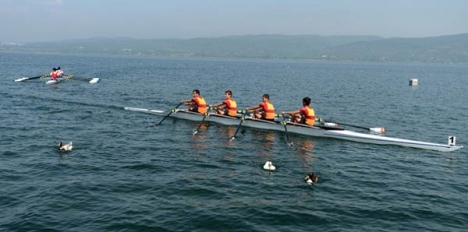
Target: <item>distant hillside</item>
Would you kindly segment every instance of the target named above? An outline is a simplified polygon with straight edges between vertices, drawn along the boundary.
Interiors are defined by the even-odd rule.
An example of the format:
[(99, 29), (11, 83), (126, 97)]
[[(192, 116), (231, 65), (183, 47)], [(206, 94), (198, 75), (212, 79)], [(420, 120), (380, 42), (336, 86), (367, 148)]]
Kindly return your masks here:
[(172, 57), (212, 57), (235, 58), (286, 59), (335, 60), (369, 61), (420, 62), (455, 63), (468, 63), (468, 34), (421, 38), (385, 38), (373, 36), (328, 36), (306, 35), (252, 35), (211, 38), (181, 39), (143, 39), (121, 38), (97, 38), (41, 43), (20, 44), (10, 43), (0, 43), (0, 51), (21, 52), (34, 52), (110, 55), (126, 55)]
[(453, 35), (436, 37), (418, 38), (396, 38), (356, 42), (333, 47), (327, 50), (331, 59), (350, 60), (386, 61), (409, 62), (425, 62), (448, 63), (468, 63), (468, 34), (462, 34), (458, 35)]

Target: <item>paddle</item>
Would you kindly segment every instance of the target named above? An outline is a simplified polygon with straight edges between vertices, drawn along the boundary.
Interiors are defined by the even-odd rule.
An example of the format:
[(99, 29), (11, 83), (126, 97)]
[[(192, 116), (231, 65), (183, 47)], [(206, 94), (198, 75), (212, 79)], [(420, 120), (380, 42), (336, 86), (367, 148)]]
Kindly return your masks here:
[(93, 84), (99, 82), (100, 78), (93, 78), (77, 77), (73, 76), (75, 75), (69, 74), (71, 75), (64, 74), (60, 77), (62, 77), (66, 79), (71, 79), (72, 77), (77, 80), (83, 81)]
[(162, 125), (160, 124), (167, 118), (174, 112), (175, 112), (175, 111), (179, 106), (183, 104), (183, 102), (180, 102), (177, 106), (170, 111), (160, 122), (155, 125), (150, 125), (149, 127)]
[(241, 120), (240, 118), (240, 123), (239, 123), (234, 135), (230, 138), (230, 141), (234, 140), (241, 126), (241, 125), (245, 119), (245, 114), (246, 116), (247, 112), (246, 110), (242, 115)]
[(285, 120), (284, 114), (281, 114), (283, 118), (283, 122), (282, 123), (284, 127), (286, 137), (287, 143), (289, 147), (292, 147), (293, 143), (291, 142), (290, 141), (287, 129), (287, 122)]
[(19, 82), (28, 80), (37, 79), (42, 77), (46, 77), (49, 75), (47, 74), (44, 75), (32, 77), (27, 77), (19, 78), (14, 80), (15, 82)]
[(204, 121), (208, 114), (208, 110), (204, 115), (203, 119), (202, 120), (197, 128), (193, 133), (194, 136), (196, 133), (198, 133), (198, 131), (201, 127), (204, 122)]
[(337, 122), (334, 122), (335, 124), (340, 125), (348, 126), (358, 128), (367, 130), (377, 133), (384, 133), (385, 131), (385, 127), (377, 127), (371, 128), (365, 127), (349, 124)]

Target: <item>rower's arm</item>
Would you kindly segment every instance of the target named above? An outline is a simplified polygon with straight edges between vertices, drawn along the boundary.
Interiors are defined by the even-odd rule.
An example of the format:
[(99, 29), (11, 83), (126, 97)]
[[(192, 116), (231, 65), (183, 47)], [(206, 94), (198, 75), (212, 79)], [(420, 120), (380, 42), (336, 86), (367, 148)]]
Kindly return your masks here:
[(224, 104), (222, 103), (224, 102), (220, 102), (215, 104), (209, 105), (209, 107), (218, 107)]
[(301, 111), (296, 110), (298, 111), (283, 111), (282, 114), (287, 114), (290, 115), (297, 114)]
[(262, 108), (258, 106), (254, 106), (252, 107), (247, 107), (246, 110), (250, 111), (254, 111), (260, 109), (258, 108)]
[(181, 103), (188, 104), (192, 102), (192, 100), (190, 99), (188, 100), (182, 100)]

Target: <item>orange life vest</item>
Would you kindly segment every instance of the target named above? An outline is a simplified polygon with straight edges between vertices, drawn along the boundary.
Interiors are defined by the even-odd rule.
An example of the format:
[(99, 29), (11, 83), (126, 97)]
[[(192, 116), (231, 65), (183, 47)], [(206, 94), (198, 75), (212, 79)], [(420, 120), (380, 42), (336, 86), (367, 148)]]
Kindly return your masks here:
[(192, 99), (196, 104), (198, 109), (198, 113), (205, 114), (207, 111), (206, 103), (204, 98), (200, 96), (198, 97), (196, 97)]
[(265, 114), (264, 115), (265, 119), (274, 119), (275, 117), (275, 110), (273, 104), (265, 102), (264, 102), (260, 104), (263, 108)]
[(305, 119), (305, 123), (308, 125), (314, 125), (315, 123), (315, 114), (314, 109), (309, 106), (307, 106), (303, 108), (302, 107), (301, 111), (304, 115)]
[(229, 100), (225, 100), (224, 103), (226, 104), (228, 111), (228, 115), (231, 116), (235, 117), (237, 114), (237, 105), (235, 101), (231, 99)]
[(50, 76), (54, 79), (58, 78), (57, 77), (57, 73), (58, 72), (54, 71), (50, 73)]

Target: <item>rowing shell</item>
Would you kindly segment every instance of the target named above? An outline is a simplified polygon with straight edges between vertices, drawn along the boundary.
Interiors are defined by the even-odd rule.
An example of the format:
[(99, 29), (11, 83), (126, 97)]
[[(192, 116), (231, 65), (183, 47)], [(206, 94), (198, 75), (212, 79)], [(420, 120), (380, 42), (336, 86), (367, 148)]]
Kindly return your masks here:
[[(72, 75), (68, 75), (70, 76), (64, 76), (62, 79), (62, 77), (55, 79), (57, 80), (52, 79), (47, 81), (46, 83), (47, 85), (60, 83), (61, 81), (66, 80), (72, 78)], [(98, 82), (99, 82), (100, 79), (98, 78), (91, 78), (89, 79), (76, 79), (79, 80), (86, 81), (90, 83), (90, 84), (94, 84)]]
[[(287, 126), (289, 133), (318, 137), (332, 138), (351, 141), (373, 144), (388, 145), (393, 145), (439, 151), (446, 152), (454, 151), (463, 148), (463, 146), (455, 146), (455, 137), (451, 136), (448, 144), (441, 144), (404, 139), (382, 136), (383, 135), (366, 134), (335, 127), (328, 127), (319, 125), (312, 127), (307, 125), (294, 123), (288, 123)], [(242, 126), (259, 129), (284, 132), (284, 126), (279, 122), (268, 121), (246, 117), (242, 125)], [(204, 120), (207, 122), (212, 122), (225, 125), (238, 126), (240, 118), (209, 113)], [(201, 122), (203, 119), (203, 114), (196, 113), (178, 109), (169, 116), (175, 118)], [(162, 116), (168, 113), (164, 111), (139, 108), (125, 107), (125, 110), (141, 112)]]
[(47, 81), (46, 84), (48, 85), (53, 84), (57, 84), (66, 79), (67, 78), (58, 78), (56, 79), (52, 79)]

